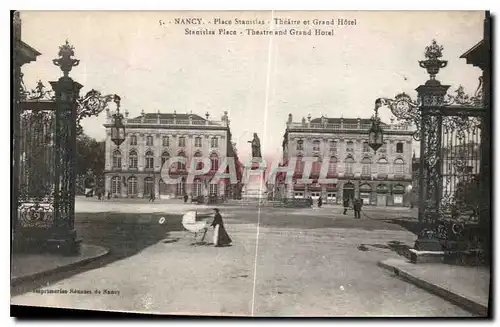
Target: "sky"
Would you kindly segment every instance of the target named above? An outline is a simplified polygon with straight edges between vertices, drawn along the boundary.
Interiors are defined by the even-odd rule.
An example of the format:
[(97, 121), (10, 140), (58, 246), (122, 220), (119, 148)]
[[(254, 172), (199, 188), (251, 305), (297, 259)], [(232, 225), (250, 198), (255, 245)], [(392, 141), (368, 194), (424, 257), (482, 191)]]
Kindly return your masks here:
[[(41, 79), (45, 85), (61, 76), (60, 69), (52, 64), (52, 59), (57, 58), (58, 47), (67, 39), (75, 48), (75, 57), (82, 62), (69, 73), (74, 80), (84, 85), (81, 95), (94, 88), (105, 94), (119, 94), (122, 100), (122, 109), (127, 109), (133, 118), (142, 112), (192, 112), (202, 116), (208, 111), (213, 119), (219, 119), (226, 110), (231, 121), (231, 130), (241, 158), (249, 158), (251, 151), (248, 141), (255, 132), (260, 136), (264, 156), (279, 157), (288, 114), (297, 122), (309, 114), (319, 117), (369, 118), (373, 113), (375, 98), (392, 97), (401, 92), (416, 96), (414, 89), (429, 79), (426, 71), (418, 66), (418, 60), (423, 60), (425, 48), (434, 39), (444, 47), (443, 58), (449, 65), (440, 71), (437, 79), (454, 91), (460, 83), (470, 95), (476, 90), (481, 71), (458, 57), (482, 39), (484, 13), (479, 11), (389, 12), (378, 11), (324, 12), (275, 12), (268, 11), (246, 12), (129, 12), (111, 11), (79, 12), (21, 11), (22, 39), (43, 54), (36, 61), (23, 67), (25, 85), (31, 88)], [(185, 28), (198, 29), (212, 28), (217, 31), (225, 26), (210, 24), (216, 18), (224, 19), (265, 20), (265, 26), (250, 26), (260, 30), (269, 29), (267, 22), (277, 18), (297, 20), (344, 18), (357, 21), (355, 26), (334, 26), (334, 36), (265, 36), (185, 35)], [(105, 112), (98, 117), (86, 118), (82, 123), (85, 133), (99, 140), (104, 140)], [(173, 24), (175, 18), (203, 18), (207, 25), (193, 26)], [(387, 108), (378, 111), (385, 122), (393, 115)], [(243, 33), (246, 26), (226, 26)], [(280, 25), (275, 28), (284, 29), (295, 26)]]

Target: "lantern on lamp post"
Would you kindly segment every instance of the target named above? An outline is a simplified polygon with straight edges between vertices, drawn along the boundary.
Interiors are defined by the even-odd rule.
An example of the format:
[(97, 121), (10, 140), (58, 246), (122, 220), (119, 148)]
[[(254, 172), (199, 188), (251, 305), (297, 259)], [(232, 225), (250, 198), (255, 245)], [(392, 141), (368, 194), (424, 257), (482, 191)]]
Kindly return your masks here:
[(371, 119), (372, 123), (371, 127), (369, 131), (368, 144), (375, 152), (384, 144), (383, 135), (383, 131), (381, 127), (380, 126), (380, 119), (378, 116), (378, 109), (382, 104), (382, 103), (381, 99), (378, 99), (375, 103), (375, 114)]
[(123, 116), (120, 112), (120, 98), (118, 95), (114, 95), (114, 99), (112, 100), (116, 103), (117, 107), (117, 111), (113, 116), (114, 122), (113, 120), (113, 125), (111, 128), (111, 139), (114, 144), (119, 148), (120, 145), (124, 142), (125, 138), (125, 127), (123, 123)]

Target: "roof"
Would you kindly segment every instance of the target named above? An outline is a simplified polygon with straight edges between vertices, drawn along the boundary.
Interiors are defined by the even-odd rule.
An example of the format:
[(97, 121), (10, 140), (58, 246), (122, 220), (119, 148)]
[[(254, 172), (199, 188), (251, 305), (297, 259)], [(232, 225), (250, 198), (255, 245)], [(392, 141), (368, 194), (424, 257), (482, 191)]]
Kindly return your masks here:
[[(143, 116), (146, 119), (157, 119), (158, 115), (158, 113), (145, 113), (144, 115), (138, 116), (131, 119), (136, 119), (140, 120)], [(172, 113), (159, 113), (160, 119), (174, 119), (174, 114)], [(189, 119), (190, 114), (181, 114), (177, 113), (176, 115), (175, 113), (175, 118), (180, 120)], [(203, 118), (196, 114), (191, 114), (193, 120), (205, 120), (207, 119)]]
[[(344, 124), (357, 124), (359, 118), (327, 118), (328, 123), (333, 124), (340, 124), (341, 120), (342, 119)], [(364, 119), (360, 119), (360, 123), (363, 124), (371, 124), (372, 120), (371, 119), (363, 118)], [(311, 123), (322, 123), (322, 119), (321, 117), (319, 118), (315, 118), (311, 120)], [(385, 123), (381, 122), (381, 125), (386, 125)]]

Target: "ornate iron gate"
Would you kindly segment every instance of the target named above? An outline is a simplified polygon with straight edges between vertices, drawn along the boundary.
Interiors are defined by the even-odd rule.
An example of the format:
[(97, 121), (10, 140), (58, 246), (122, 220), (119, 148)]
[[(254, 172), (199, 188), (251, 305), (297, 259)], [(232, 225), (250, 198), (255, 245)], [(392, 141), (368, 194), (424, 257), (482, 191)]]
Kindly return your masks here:
[(21, 228), (48, 228), (52, 226), (54, 219), (55, 159), (54, 153), (55, 133), (55, 118), (56, 106), (54, 101), (47, 100), (41, 101), (21, 101), (20, 110), (20, 120), (18, 144), (15, 160), (19, 160), (19, 189), (17, 214), (18, 212), (18, 223)]

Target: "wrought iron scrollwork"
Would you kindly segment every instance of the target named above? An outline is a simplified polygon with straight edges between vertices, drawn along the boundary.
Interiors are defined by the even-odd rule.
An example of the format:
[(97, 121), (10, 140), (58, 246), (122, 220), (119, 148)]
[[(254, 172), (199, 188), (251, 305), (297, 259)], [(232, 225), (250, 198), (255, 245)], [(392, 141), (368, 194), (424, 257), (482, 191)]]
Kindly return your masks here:
[(392, 113), (398, 121), (403, 121), (414, 126), (415, 126), (416, 130), (413, 136), (415, 140), (420, 140), (420, 130), (421, 120), (420, 116), (419, 109), (420, 104), (412, 99), (410, 96), (403, 92), (397, 95), (396, 95), (394, 99), (388, 98), (381, 98), (376, 101), (380, 101), (381, 106), (388, 106)]
[(93, 89), (84, 96), (80, 97), (77, 101), (77, 134), (79, 135), (84, 131), (80, 124), (82, 119), (88, 117), (97, 116), (108, 107), (109, 102), (114, 102), (118, 105), (120, 98), (115, 94), (102, 95), (99, 91)]
[(23, 73), (22, 75), (21, 73), (21, 92), (20, 97), (22, 101), (30, 101), (37, 100), (35, 101), (46, 100), (55, 101), (54, 95), (52, 90), (46, 90), (44, 85), (41, 80), (38, 81), (36, 86), (34, 89), (28, 90), (22, 78)]

